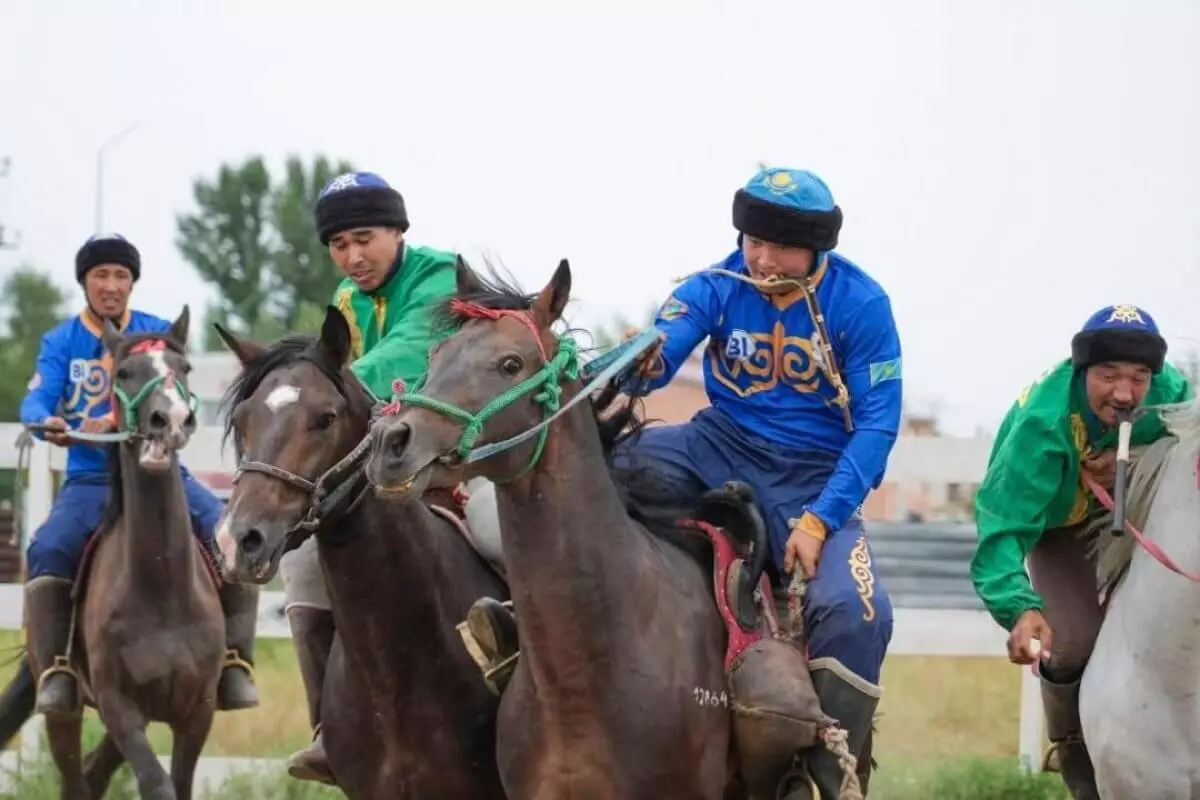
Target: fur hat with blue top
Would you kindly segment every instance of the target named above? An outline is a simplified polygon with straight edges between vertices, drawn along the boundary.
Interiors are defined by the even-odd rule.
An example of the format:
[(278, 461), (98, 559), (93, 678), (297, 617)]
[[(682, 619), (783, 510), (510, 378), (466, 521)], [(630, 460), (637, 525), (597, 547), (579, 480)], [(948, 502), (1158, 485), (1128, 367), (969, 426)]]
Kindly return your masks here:
[(90, 269), (105, 264), (117, 264), (130, 269), (134, 283), (140, 278), (140, 254), (136, 247), (123, 236), (115, 233), (97, 234), (89, 237), (77, 252), (75, 260), (75, 270), (78, 283), (83, 284), (87, 273)]
[(762, 168), (735, 195), (733, 206), (733, 225), (741, 234), (779, 245), (807, 248), (821, 254), (836, 248), (842, 221), (842, 211), (836, 204), (828, 187), (819, 177), (809, 171), (784, 168)]
[(1116, 362), (1125, 362), (1144, 365), (1157, 375), (1163, 368), (1168, 347), (1153, 318), (1145, 311), (1135, 305), (1112, 305), (1104, 308), (1092, 315), (1072, 340), (1072, 362), (1076, 369), (1084, 370), (1097, 364)]
[(315, 211), (315, 221), (321, 243), (326, 246), (334, 235), (349, 229), (371, 227), (392, 227), (404, 232), (410, 227), (402, 196), (378, 175), (368, 172), (354, 172), (337, 176), (324, 187), (318, 196)]

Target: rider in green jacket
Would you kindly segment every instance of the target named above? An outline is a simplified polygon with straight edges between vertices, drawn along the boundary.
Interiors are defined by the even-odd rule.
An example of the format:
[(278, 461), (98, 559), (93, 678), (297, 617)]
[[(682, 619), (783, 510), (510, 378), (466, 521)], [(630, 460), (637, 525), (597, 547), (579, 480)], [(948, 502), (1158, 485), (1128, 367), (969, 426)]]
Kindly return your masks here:
[[(1115, 305), (1097, 311), (1072, 340), (1072, 357), (1054, 366), (1023, 391), (1002, 422), (974, 503), (979, 540), (969, 569), (976, 591), (991, 615), (1009, 633), (1008, 652), (1011, 662), (1029, 665), (1038, 660), (1051, 754), (1055, 754), (1065, 783), (1075, 798), (1097, 798), (1091, 762), (1081, 737), (1078, 710), (1079, 683), (1103, 620), (1094, 561), (1082, 534), (1096, 507), (1082, 477), (1085, 472), (1107, 489), (1113, 487), (1118, 410), (1180, 403), (1193, 398), (1192, 387), (1180, 372), (1165, 361), (1167, 346), (1150, 314), (1132, 305)], [(1137, 417), (1132, 426), (1131, 446), (1147, 445), (1169, 434), (1159, 414), (1152, 412)]]
[[(393, 380), (400, 379), (411, 385), (426, 372), (429, 350), (441, 335), (435, 331), (430, 306), (455, 294), (457, 254), (411, 244), (404, 237), (409, 225), (403, 197), (375, 173), (357, 172), (336, 177), (319, 194), (315, 212), (319, 238), (346, 277), (335, 291), (333, 303), (344, 315), (352, 332), (352, 371), (379, 400), (390, 400)], [(306, 691), (314, 737), (309, 747), (291, 756), (288, 773), (299, 779), (333, 783), (320, 734), (319, 708), (324, 675), (334, 635), (333, 613), (321, 570), (315, 538), (309, 537), (303, 544), (283, 557), (280, 567), (286, 595), (286, 609)]]

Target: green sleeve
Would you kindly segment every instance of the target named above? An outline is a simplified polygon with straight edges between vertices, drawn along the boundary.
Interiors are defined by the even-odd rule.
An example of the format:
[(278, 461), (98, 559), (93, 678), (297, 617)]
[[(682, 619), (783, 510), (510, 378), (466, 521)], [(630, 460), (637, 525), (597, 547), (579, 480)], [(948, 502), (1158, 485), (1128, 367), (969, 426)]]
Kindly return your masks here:
[(392, 395), (392, 384), (395, 379), (401, 379), (411, 386), (427, 371), (429, 352), (434, 342), (432, 306), (455, 293), (456, 287), (455, 269), (451, 268), (437, 268), (408, 294), (390, 329), (371, 350), (352, 363), (351, 368), (357, 377), (381, 400), (388, 401)]
[(976, 494), (975, 515), (979, 539), (971, 561), (970, 573), (976, 592), (996, 622), (1010, 631), (1018, 617), (1027, 610), (1044, 608), (1042, 598), (1034, 591), (1025, 569), (1025, 558), (1044, 533), (1047, 521), (1047, 509), (1060, 490), (1068, 451), (1062, 435), (1037, 416), (1024, 414), (1016, 419), (990, 459), (987, 473)]

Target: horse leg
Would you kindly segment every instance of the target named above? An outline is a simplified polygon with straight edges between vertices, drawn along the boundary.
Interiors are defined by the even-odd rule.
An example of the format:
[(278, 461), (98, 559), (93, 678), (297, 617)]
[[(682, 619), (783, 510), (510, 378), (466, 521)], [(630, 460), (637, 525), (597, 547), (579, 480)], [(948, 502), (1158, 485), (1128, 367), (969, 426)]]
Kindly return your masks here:
[(92, 798), (102, 798), (112, 778), (115, 773), (126, 760), (107, 729), (98, 746), (84, 759), (84, 775)]
[(131, 700), (115, 691), (109, 691), (100, 695), (97, 703), (104, 724), (119, 749), (132, 767), (141, 797), (147, 800), (177, 800), (168, 774), (154, 753), (145, 732), (147, 721), (144, 716)]
[(171, 779), (174, 785), (177, 800), (190, 800), (193, 792), (193, 782), (197, 764), (211, 729), (214, 717), (214, 707), (201, 703), (196, 705), (193, 714), (181, 724), (172, 726), (173, 744), (171, 763)]
[(71, 718), (57, 717), (46, 717), (46, 731), (52, 758), (60, 774), (61, 780), (60, 800), (92, 800), (92, 795), (85, 780), (82, 765), (82, 715)]

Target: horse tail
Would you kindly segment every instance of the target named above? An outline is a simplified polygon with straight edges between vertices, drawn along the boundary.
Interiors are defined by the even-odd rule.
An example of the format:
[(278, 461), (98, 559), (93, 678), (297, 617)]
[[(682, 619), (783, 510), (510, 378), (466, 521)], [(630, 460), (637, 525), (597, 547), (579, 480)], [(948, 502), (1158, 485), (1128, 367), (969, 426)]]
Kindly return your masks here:
[(0, 696), (0, 747), (5, 747), (17, 734), (34, 712), (37, 688), (27, 654), (23, 649), (19, 656), (18, 668), (16, 674)]

